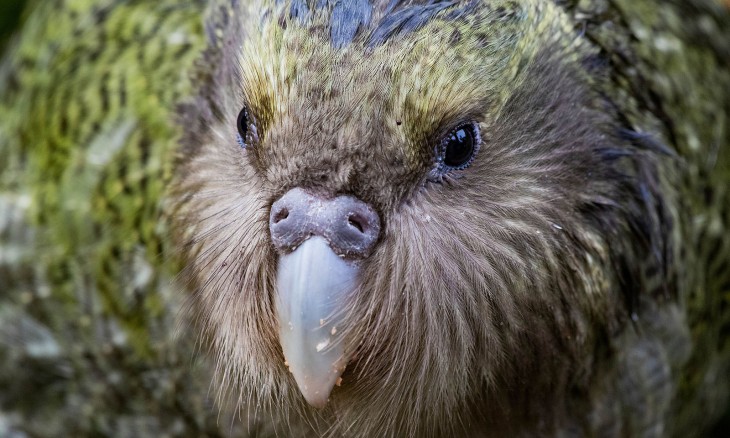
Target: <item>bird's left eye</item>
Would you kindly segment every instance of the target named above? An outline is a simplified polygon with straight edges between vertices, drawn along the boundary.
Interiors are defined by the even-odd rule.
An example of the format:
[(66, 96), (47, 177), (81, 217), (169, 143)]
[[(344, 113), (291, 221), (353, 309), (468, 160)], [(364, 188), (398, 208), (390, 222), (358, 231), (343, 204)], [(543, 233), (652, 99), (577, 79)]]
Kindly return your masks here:
[(439, 160), (444, 168), (444, 170), (459, 170), (467, 168), (472, 162), (479, 147), (479, 129), (477, 123), (470, 123), (459, 126), (451, 131), (447, 136), (443, 138), (439, 150)]
[(237, 125), (238, 133), (237, 138), (239, 145), (243, 148), (245, 148), (245, 144), (246, 136), (248, 129), (248, 112), (244, 106), (239, 113), (237, 120)]

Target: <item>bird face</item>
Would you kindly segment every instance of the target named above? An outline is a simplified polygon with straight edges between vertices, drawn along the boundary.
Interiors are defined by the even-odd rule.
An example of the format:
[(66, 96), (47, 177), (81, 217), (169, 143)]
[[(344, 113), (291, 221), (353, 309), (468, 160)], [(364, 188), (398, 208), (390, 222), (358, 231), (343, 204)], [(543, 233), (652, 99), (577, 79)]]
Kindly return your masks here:
[(618, 313), (608, 287), (612, 277), (598, 268), (610, 257), (595, 223), (585, 219), (587, 205), (609, 205), (621, 192), (611, 181), (617, 171), (595, 151), (612, 143), (610, 118), (597, 109), (580, 65), (581, 47), (555, 7), (529, 2), (492, 1), (440, 6), (410, 12), (409, 5), (393, 11), (377, 5), (349, 41), (334, 38), (336, 7), (294, 14), (289, 7), (262, 5), (256, 14), (220, 11), (229, 18), (205, 54), (200, 95), (181, 109), (185, 132), (173, 195), (177, 223), (203, 331), (217, 357), (224, 384), (264, 400), (279, 400), (283, 406), (325, 406), (319, 417), (366, 432), (413, 434), (454, 429), (485, 398), (494, 401), (490, 412), (505, 413), (510, 402), (554, 393), (598, 328), (608, 324)]

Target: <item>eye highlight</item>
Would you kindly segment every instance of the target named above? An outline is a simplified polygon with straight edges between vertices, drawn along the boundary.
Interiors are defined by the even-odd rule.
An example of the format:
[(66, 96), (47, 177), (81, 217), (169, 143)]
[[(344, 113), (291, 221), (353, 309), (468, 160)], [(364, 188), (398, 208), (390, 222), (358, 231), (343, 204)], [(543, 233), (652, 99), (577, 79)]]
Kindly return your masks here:
[(239, 113), (237, 119), (237, 129), (238, 131), (237, 140), (239, 144), (242, 148), (246, 147), (245, 141), (248, 130), (249, 122), (247, 109), (244, 106)]
[(452, 130), (442, 139), (437, 151), (437, 161), (442, 172), (446, 172), (450, 170), (461, 170), (466, 168), (472, 163), (480, 145), (479, 125), (475, 123), (468, 123), (459, 126)]

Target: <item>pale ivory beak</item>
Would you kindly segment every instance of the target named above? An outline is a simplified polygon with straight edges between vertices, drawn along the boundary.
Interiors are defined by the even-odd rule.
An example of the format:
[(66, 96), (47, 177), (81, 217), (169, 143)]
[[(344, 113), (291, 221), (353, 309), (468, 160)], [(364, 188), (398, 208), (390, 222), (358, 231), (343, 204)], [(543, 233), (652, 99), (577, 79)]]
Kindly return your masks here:
[(312, 236), (301, 244), (296, 250), (280, 257), (278, 266), (276, 304), (279, 322), (280, 341), (287, 364), (307, 402), (318, 408), (325, 406), (333, 387), (338, 381), (348, 362), (345, 342), (342, 338), (342, 325), (347, 299), (355, 288), (359, 268), (354, 262), (343, 259), (334, 253), (324, 238), (317, 236)]

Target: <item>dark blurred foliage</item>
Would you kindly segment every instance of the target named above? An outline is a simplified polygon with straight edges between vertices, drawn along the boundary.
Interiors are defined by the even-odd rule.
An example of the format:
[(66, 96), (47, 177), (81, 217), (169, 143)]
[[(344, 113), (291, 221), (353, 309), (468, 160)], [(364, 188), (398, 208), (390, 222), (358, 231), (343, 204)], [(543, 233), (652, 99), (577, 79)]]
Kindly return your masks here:
[(21, 22), (22, 14), (26, 1), (24, 0), (0, 0), (0, 53), (4, 49), (5, 45), (10, 37), (19, 26)]

